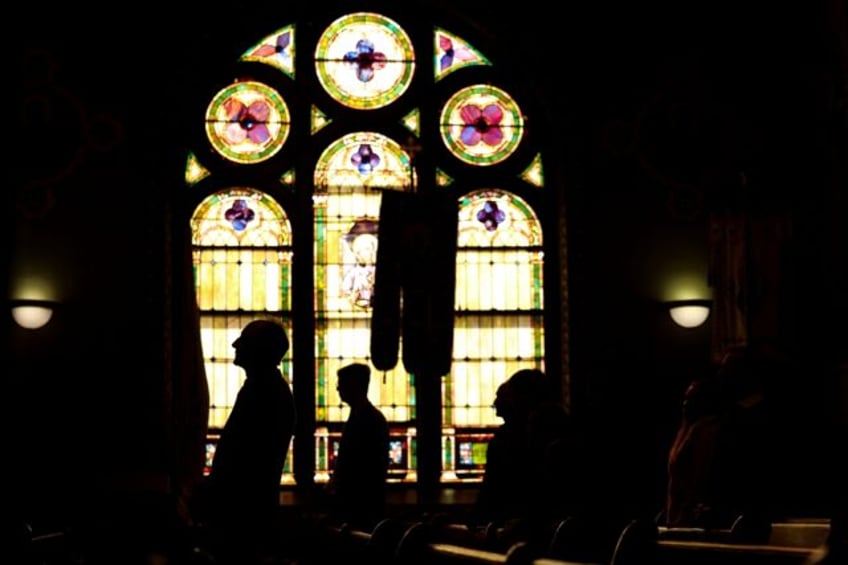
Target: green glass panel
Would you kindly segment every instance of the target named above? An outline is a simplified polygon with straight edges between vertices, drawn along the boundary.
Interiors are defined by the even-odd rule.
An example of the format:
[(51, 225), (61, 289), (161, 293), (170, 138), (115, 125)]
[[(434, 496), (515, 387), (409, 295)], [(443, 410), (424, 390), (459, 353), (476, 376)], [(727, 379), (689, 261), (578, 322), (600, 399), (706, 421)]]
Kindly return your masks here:
[(311, 108), (310, 119), (311, 117), (311, 125), (310, 130), (313, 135), (322, 129), (332, 121), (324, 112), (320, 110), (317, 106), (313, 105)]
[(199, 161), (194, 153), (189, 153), (186, 164), (185, 177), (185, 181), (188, 186), (191, 186), (199, 182), (211, 174)]
[(541, 154), (537, 154), (529, 166), (521, 173), (521, 178), (529, 183), (539, 187), (544, 186), (544, 177)]
[(401, 123), (411, 132), (417, 137), (420, 137), (420, 129), (421, 125), (420, 120), (420, 110), (416, 108), (410, 112), (402, 118)]

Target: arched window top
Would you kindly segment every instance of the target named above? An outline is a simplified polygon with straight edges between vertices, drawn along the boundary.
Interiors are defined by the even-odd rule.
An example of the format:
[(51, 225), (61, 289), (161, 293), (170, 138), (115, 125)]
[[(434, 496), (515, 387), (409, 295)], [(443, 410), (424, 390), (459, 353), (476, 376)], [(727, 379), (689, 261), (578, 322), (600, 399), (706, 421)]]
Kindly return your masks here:
[(542, 231), (539, 221), (529, 205), (521, 198), (507, 191), (494, 189), (471, 192), (459, 199), (458, 242), (459, 247), (526, 247), (542, 245)]
[(318, 40), (315, 55), (315, 62), (318, 79), (328, 94), (345, 106), (360, 109), (373, 109), (388, 105), (401, 96), (410, 85), (415, 68), (415, 55), (411, 40), (405, 31), (395, 21), (377, 13), (359, 12), (345, 15), (329, 25)]
[(396, 141), (379, 133), (371, 132), (355, 132), (342, 137), (328, 146), (318, 160), (314, 174), (315, 192), (326, 192), (328, 187), (358, 187), (408, 189), (414, 180), (409, 156)]
[(290, 245), (291, 230), (288, 218), (281, 206), (263, 192), (247, 188), (233, 188), (215, 193), (209, 196), (198, 205), (191, 219), (192, 244), (196, 246), (236, 246), (240, 247), (283, 246)]
[(227, 159), (237, 163), (254, 163), (266, 160), (278, 152), (287, 139), (290, 129), (290, 119), (288, 107), (278, 92), (266, 84), (256, 81), (244, 81), (231, 84), (218, 92), (213, 98), (206, 112), (206, 131), (210, 142), (216, 151)]
[(453, 94), (443, 107), (440, 120), (440, 132), (445, 145), (461, 160), (470, 164), (483, 166), (496, 164), (506, 159), (517, 149), (523, 136), (524, 119), (517, 103), (504, 89), (488, 84), (477, 84), (465, 87)]

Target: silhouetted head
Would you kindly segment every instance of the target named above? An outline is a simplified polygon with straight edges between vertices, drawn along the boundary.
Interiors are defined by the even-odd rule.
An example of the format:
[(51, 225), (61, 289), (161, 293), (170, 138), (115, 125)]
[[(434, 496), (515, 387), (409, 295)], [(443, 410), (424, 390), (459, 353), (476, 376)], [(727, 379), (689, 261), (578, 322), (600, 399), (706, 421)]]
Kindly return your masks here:
[(233, 363), (244, 368), (278, 366), (289, 349), (289, 341), (284, 328), (280, 323), (269, 320), (256, 320), (247, 324), (232, 345), (235, 350), (235, 357)]
[(540, 369), (532, 368), (517, 370), (508, 380), (512, 389), (517, 402), (522, 408), (531, 409), (536, 407), (544, 402), (549, 401), (552, 394), (547, 377)]
[(521, 369), (514, 373), (503, 383), (499, 387), (493, 404), (497, 415), (503, 418), (505, 422), (516, 421), (527, 418), (532, 411), (550, 398), (549, 384), (544, 373), (538, 369)]
[(515, 405), (514, 396), (507, 380), (507, 382), (501, 384), (497, 389), (495, 398), (493, 402), (493, 406), (495, 410), (496, 415), (502, 418), (505, 422), (510, 421), (515, 412)]
[(354, 363), (341, 367), (337, 372), (338, 379), (337, 383), (337, 387), (341, 400), (346, 403), (351, 404), (366, 398), (370, 381), (370, 367), (362, 363)]

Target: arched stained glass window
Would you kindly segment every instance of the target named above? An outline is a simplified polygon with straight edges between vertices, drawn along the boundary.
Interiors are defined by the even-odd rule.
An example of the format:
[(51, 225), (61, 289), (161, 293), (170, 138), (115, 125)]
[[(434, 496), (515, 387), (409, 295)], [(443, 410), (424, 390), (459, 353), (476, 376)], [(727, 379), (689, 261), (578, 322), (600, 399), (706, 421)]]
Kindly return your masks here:
[[(545, 343), (557, 343), (560, 321), (550, 318), (560, 310), (544, 307), (551, 299), (551, 258), (557, 258), (557, 248), (545, 250), (551, 215), (540, 215), (554, 203), (542, 165), (544, 151), (522, 110), (528, 91), (520, 80), (505, 85), (496, 59), (469, 40), (473, 29), (459, 21), (399, 8), (385, 12), (316, 10), (302, 22), (284, 18), (253, 34), (227, 33), (240, 57), (202, 88), (207, 102), (186, 153), (185, 196), (189, 202), (196, 293), (201, 315), (201, 335), (213, 407), (209, 416), (210, 445), (225, 422), (243, 375), (232, 363), (232, 342), (248, 320), (269, 316), (284, 320), (293, 345), (283, 362), (283, 373), (292, 384), (300, 419), (283, 482), (318, 483), (331, 477), (338, 440), (349, 411), (336, 392), (336, 370), (354, 360), (373, 367), (369, 398), (388, 417), (391, 439), (387, 449), (393, 482), (480, 480), (488, 440), (499, 421), (491, 407), (497, 385), (518, 368), (552, 366)], [(419, 305), (436, 286), (453, 327), (436, 326), (436, 332), (452, 341), (451, 369), (445, 374), (417, 375), (404, 366), (405, 354), (375, 369), (372, 358), (372, 321), (378, 251), (389, 242), (393, 257), (414, 257), (422, 279), (401, 289), (398, 308), (403, 318), (404, 292)], [(446, 263), (457, 268), (441, 277), (426, 247), (455, 241), (439, 205), (421, 195), (443, 196), (456, 205), (456, 246)], [(387, 345), (404, 352), (422, 334)], [(400, 236), (382, 241), (380, 230)], [(433, 64), (416, 65), (416, 56)]]
[(337, 190), (343, 187), (354, 187), (391, 188), (400, 189), (409, 188), (413, 182), (415, 173), (409, 157), (397, 142), (381, 134), (370, 132), (357, 132), (346, 135), (330, 144), (319, 157), (314, 176), (315, 191), (322, 192), (332, 187)]
[(446, 477), (478, 475), (485, 460), (485, 445), (494, 426), (500, 423), (491, 407), (498, 386), (517, 370), (529, 367), (544, 369), (543, 247), (541, 224), (528, 204), (507, 190), (477, 190), (460, 198), (459, 212), (453, 360), (451, 374), (446, 378), (443, 394), (444, 425), (443, 450), (443, 472)]
[[(314, 192), (322, 196), (314, 198), (315, 264), (322, 267), (315, 270), (316, 318), (316, 401), (317, 457), (316, 480), (326, 480), (329, 476), (342, 426), (350, 409), (342, 403), (335, 386), (336, 371), (345, 364), (356, 361), (370, 364), (370, 331), (379, 231), (381, 191), (374, 188), (407, 190), (410, 185), (410, 160), (397, 143), (384, 136), (367, 132), (358, 132), (333, 142), (322, 154), (316, 166), (314, 178)], [(415, 430), (406, 424), (412, 419), (411, 409), (414, 395), (410, 377), (400, 366), (381, 374), (372, 365), (372, 384), (368, 396), (391, 422), (401, 424), (393, 426), (392, 439), (404, 446), (399, 453), (408, 453)], [(407, 459), (401, 457), (392, 468), (394, 476), (409, 479), (414, 478)]]
[[(200, 335), (210, 395), (209, 427), (213, 435), (223, 427), (235, 401), (235, 397), (244, 379), (243, 371), (232, 364), (233, 352), (232, 345), (244, 326), (252, 319), (272, 316), (283, 321), (289, 327), (291, 323), (291, 265), (292, 261), (291, 226), (283, 208), (266, 194), (250, 188), (232, 188), (217, 192), (205, 198), (195, 209), (191, 219), (192, 250), (195, 290), (200, 312)], [(283, 360), (281, 369), (286, 379), (292, 382), (291, 355)], [(291, 480), (291, 460), (285, 478)]]

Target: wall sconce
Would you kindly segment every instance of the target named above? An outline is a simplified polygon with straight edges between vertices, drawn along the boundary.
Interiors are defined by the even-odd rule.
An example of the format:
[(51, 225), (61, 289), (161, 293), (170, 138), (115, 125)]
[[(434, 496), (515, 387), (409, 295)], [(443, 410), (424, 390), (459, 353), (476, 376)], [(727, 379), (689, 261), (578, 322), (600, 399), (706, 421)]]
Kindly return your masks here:
[(51, 319), (57, 303), (49, 300), (25, 299), (12, 299), (11, 306), (12, 315), (17, 324), (23, 328), (30, 329), (37, 329), (42, 327), (48, 323)]
[(691, 300), (682, 300), (667, 302), (669, 313), (673, 321), (680, 326), (686, 328), (693, 328), (702, 325), (709, 317), (711, 300), (693, 299)]

